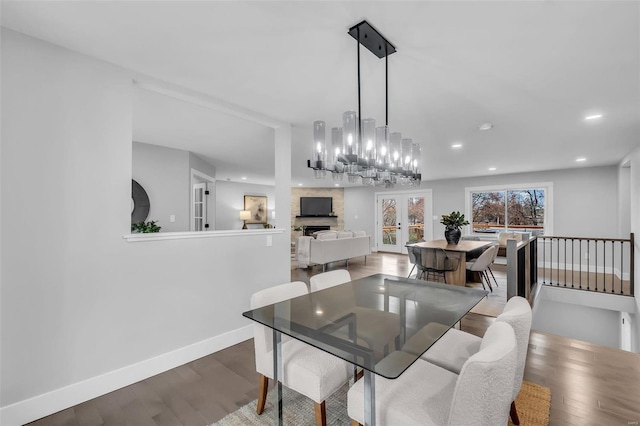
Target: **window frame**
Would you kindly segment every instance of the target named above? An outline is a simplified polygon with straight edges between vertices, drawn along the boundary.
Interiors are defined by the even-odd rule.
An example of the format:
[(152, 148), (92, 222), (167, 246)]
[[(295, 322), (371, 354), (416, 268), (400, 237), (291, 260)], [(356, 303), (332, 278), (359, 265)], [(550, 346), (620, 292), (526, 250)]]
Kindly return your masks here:
[[(472, 204), (472, 198), (471, 194), (475, 192), (505, 192), (506, 199), (506, 191), (521, 190), (545, 190), (545, 210), (543, 226), (545, 235), (553, 235), (553, 182), (539, 182), (537, 183), (509, 184), (478, 186), (479, 187), (465, 187), (465, 213), (467, 218), (469, 218), (470, 224), (465, 227), (464, 231), (465, 235), (470, 235), (474, 236), (487, 237), (487, 233), (473, 233), (473, 227)], [(505, 198), (505, 215), (507, 206)], [(498, 234), (489, 234), (493, 236)]]

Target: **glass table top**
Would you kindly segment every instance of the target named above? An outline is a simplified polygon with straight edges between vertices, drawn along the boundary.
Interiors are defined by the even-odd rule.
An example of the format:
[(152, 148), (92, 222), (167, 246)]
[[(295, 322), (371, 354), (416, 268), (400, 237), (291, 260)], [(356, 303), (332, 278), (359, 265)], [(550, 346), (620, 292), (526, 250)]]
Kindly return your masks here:
[(401, 374), (450, 328), (454, 325), (489, 293), (482, 290), (380, 274), (374, 275), (270, 305), (244, 312), (244, 316), (275, 330), (316, 347), (381, 376), (392, 379), (396, 378)]

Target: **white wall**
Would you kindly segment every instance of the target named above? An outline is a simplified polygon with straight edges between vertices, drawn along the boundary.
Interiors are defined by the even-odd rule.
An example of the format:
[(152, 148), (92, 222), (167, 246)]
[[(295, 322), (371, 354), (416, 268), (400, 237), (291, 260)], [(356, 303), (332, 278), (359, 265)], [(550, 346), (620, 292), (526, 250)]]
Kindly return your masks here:
[[(146, 190), (150, 203), (150, 209), (147, 221), (155, 220), (163, 232), (189, 231), (189, 225), (190, 181), (189, 152), (177, 149), (137, 142), (133, 142), (132, 153), (132, 177)], [(175, 222), (170, 222), (170, 215), (175, 215)]]
[[(140, 378), (140, 368), (176, 350), (188, 350), (250, 324), (240, 314), (249, 307), (249, 295), (262, 288), (289, 280), (289, 230), (273, 236), (273, 246), (267, 247), (264, 235), (129, 243), (121, 237), (130, 230), (131, 130), (131, 73), (103, 62), (3, 29), (2, 36), (2, 58), (1, 259), (1, 343), (0, 424), (22, 423), (59, 410)], [(289, 206), (290, 171), (284, 169), (278, 159), (290, 162), (290, 128), (276, 129), (276, 193), (282, 210)], [(82, 385), (86, 391), (74, 396), (68, 392)], [(246, 267), (248, 248), (252, 254), (250, 269)], [(170, 362), (160, 365), (155, 370), (173, 367)]]
[(619, 311), (595, 308), (548, 300), (538, 301), (532, 323), (532, 329), (546, 333), (550, 333), (598, 344), (618, 349), (620, 342)]
[(376, 191), (369, 187), (344, 188), (344, 229), (359, 230), (365, 230), (368, 235), (372, 236), (371, 240), (372, 246), (375, 246), (375, 193)]
[[(553, 182), (553, 197), (554, 235), (592, 237), (618, 237), (617, 212), (618, 207), (617, 192), (617, 166), (602, 167), (581, 168), (562, 170), (435, 181), (423, 181), (419, 189), (432, 189), (433, 199), (433, 215), (439, 218), (431, 222), (434, 238), (444, 238), (444, 227), (439, 222), (440, 216), (455, 210), (465, 212), (465, 188), (469, 187), (546, 182)], [(374, 192), (381, 192), (380, 188), (363, 187), (345, 188), (345, 227), (352, 229), (364, 229), (374, 235), (375, 208), (373, 196)], [(410, 188), (398, 186), (393, 190), (402, 190)]]
[(619, 202), (618, 211), (618, 220), (619, 236), (622, 238), (628, 238), (631, 231), (631, 167), (618, 167), (618, 198)]
[(636, 314), (632, 316), (632, 351), (640, 353), (640, 281), (639, 277), (640, 267), (640, 146), (627, 156), (623, 162), (629, 162), (630, 166), (630, 183), (629, 187), (630, 195), (630, 200), (629, 204), (630, 212), (630, 224), (631, 232), (635, 234), (635, 288)]
[(214, 166), (193, 152), (189, 152), (189, 168), (194, 169), (212, 178), (216, 178), (216, 170)]
[[(142, 143), (134, 141), (132, 145), (132, 176), (146, 191), (150, 201), (150, 209), (147, 221), (155, 220), (161, 228), (161, 232), (177, 232), (190, 230), (190, 212), (192, 192), (190, 181), (192, 168), (193, 169), (215, 179), (215, 167), (191, 152), (157, 145)], [(209, 201), (215, 204), (215, 183), (209, 186), (211, 193)], [(207, 212), (208, 223), (213, 224), (215, 206)], [(170, 222), (171, 215), (175, 216), (175, 222)]]
[[(268, 223), (274, 224), (272, 217), (272, 212), (275, 208), (274, 186), (254, 184), (233, 182), (218, 180), (216, 182), (216, 230), (242, 229), (243, 223), (239, 218), (239, 211), (244, 209), (244, 195), (250, 195), (267, 196), (268, 215), (269, 213)], [(262, 224), (247, 224), (247, 228), (263, 228)], [(288, 211), (284, 213), (288, 215)]]

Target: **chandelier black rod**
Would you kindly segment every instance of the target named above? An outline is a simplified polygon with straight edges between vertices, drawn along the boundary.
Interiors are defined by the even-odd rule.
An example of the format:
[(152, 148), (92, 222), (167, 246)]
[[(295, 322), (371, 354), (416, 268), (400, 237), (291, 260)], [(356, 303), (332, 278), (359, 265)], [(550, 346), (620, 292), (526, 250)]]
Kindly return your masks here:
[(387, 47), (385, 44), (385, 124), (388, 128), (388, 60)]
[(357, 79), (358, 101), (358, 117), (357, 115), (358, 123), (358, 134), (357, 138), (358, 142), (358, 146), (361, 146), (362, 142), (362, 131), (361, 108), (361, 84), (360, 61), (360, 29), (358, 26), (357, 30), (357, 36), (356, 40), (357, 48)]

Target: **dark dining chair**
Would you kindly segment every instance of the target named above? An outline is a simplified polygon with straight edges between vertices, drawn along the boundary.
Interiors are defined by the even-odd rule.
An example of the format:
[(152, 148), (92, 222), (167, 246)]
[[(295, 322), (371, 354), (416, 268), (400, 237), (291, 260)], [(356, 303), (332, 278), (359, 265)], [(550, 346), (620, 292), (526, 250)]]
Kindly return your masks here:
[(437, 280), (440, 275), (446, 284), (446, 273), (454, 271), (458, 269), (460, 260), (457, 258), (451, 257), (444, 249), (434, 248), (427, 248), (425, 249), (421, 249), (421, 254), (420, 256), (423, 273), (423, 277), (426, 273), (426, 279), (428, 280), (430, 276)]

